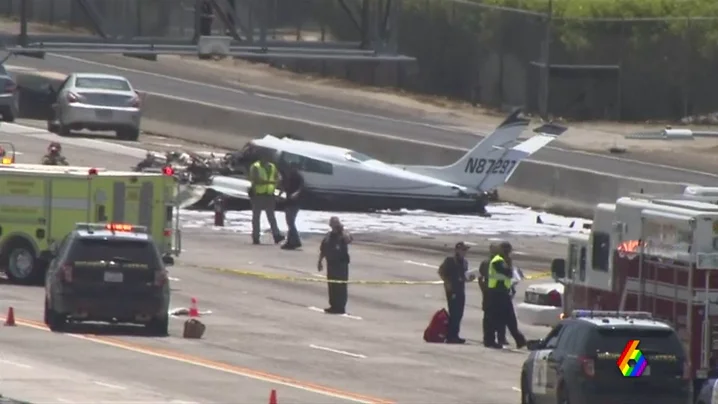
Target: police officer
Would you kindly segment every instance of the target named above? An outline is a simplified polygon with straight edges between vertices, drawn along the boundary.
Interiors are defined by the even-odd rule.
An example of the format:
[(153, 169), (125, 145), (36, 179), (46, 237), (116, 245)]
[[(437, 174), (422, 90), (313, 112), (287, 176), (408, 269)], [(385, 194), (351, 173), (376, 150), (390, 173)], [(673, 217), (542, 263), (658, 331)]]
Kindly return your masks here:
[(465, 291), (466, 273), (468, 269), (468, 262), (465, 257), (469, 247), (463, 242), (458, 242), (455, 246), (453, 255), (445, 258), (439, 269), (439, 275), (443, 281), (445, 290), (449, 315), (449, 322), (446, 343), (461, 344), (465, 343), (464, 339), (459, 337), (460, 327), (464, 312), (465, 304)]
[(482, 295), (482, 308), (484, 313), (482, 322), (483, 334), (483, 341), (485, 346), (495, 348), (505, 345), (509, 345), (506, 339), (506, 327), (500, 327), (497, 331), (491, 320), (491, 313), (489, 300), (488, 279), (488, 274), (490, 261), (495, 255), (499, 253), (499, 248), (498, 244), (492, 243), (489, 248), (489, 259), (483, 260), (480, 265), (478, 282)]
[(495, 332), (499, 332), (502, 328), (507, 328), (519, 349), (526, 345), (526, 340), (522, 333), (518, 330), (518, 326), (511, 297), (511, 290), (513, 274), (510, 261), (510, 254), (512, 250), (511, 244), (507, 242), (502, 242), (499, 246), (499, 250), (497, 254), (493, 256), (489, 264), (488, 275), (487, 288), (489, 292), (489, 298), (490, 323)]
[(299, 171), (299, 165), (295, 162), (290, 162), (282, 176), (282, 187), (286, 195), (286, 200), (284, 208), (286, 222), (288, 230), (287, 239), (286, 243), (282, 247), (282, 249), (295, 249), (301, 247), (301, 241), (295, 223), (299, 210), (299, 203), (304, 187), (304, 179), (302, 175)]
[(329, 224), (331, 231), (327, 233), (320, 245), (320, 251), (317, 268), (320, 273), (323, 269), (322, 262), (326, 258), (327, 266), (327, 272), (329, 303), (329, 307), (324, 310), (327, 314), (344, 314), (348, 298), (348, 266), (350, 262), (348, 247), (353, 240), (351, 235), (344, 230), (343, 226), (338, 217), (335, 216), (330, 218)]
[(276, 245), (285, 239), (280, 232), (277, 225), (275, 214), (276, 203), (274, 194), (279, 178), (279, 174), (275, 164), (270, 161), (266, 153), (261, 153), (258, 159), (250, 168), (250, 179), (252, 186), (250, 192), (250, 201), (252, 209), (252, 234), (253, 244), (260, 244), (260, 220), (261, 212), (265, 211)]

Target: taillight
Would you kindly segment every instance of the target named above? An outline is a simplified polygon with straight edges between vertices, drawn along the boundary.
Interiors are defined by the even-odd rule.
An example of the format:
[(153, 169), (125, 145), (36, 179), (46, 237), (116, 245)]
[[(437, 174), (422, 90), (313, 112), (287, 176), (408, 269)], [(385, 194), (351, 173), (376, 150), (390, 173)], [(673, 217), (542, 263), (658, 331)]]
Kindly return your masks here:
[(683, 363), (683, 370), (682, 379), (685, 380), (691, 380), (692, 378), (692, 370), (690, 362), (686, 359)]
[(558, 291), (554, 290), (552, 290), (552, 291), (548, 293), (548, 303), (553, 306), (556, 307), (561, 307), (562, 305), (562, 300), (561, 295)]
[(139, 97), (135, 97), (130, 100), (130, 106), (136, 108), (140, 108), (141, 104), (141, 101)]
[(82, 98), (81, 96), (75, 93), (70, 92), (70, 93), (67, 94), (67, 102), (70, 103), (76, 103), (81, 102)]
[(17, 90), (17, 86), (16, 83), (10, 80), (9, 80), (5, 82), (4, 91), (6, 93), (13, 93)]
[(155, 274), (155, 280), (154, 282), (155, 286), (161, 287), (165, 285), (168, 281), (168, 273), (165, 269), (158, 271)]
[(586, 357), (580, 357), (578, 358), (581, 364), (581, 367), (583, 372), (586, 377), (593, 377), (595, 374), (595, 362), (592, 358)]
[(60, 269), (59, 273), (62, 281), (68, 283), (72, 282), (73, 278), (73, 269), (71, 265), (63, 265)]

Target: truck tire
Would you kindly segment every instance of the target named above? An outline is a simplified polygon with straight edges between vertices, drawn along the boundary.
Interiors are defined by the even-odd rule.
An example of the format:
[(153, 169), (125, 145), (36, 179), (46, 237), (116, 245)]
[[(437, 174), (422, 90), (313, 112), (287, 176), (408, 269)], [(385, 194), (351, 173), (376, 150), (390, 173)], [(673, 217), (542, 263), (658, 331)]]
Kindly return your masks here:
[(44, 273), (42, 266), (34, 253), (34, 250), (28, 242), (22, 239), (16, 239), (10, 241), (4, 249), (3, 256), (6, 274), (9, 280), (13, 283), (26, 285), (37, 284), (43, 279)]
[(146, 331), (151, 335), (155, 336), (162, 337), (168, 336), (169, 332), (169, 315), (165, 315), (160, 317), (155, 317), (151, 320), (145, 326)]
[(53, 310), (49, 302), (49, 299), (45, 299), (44, 317), (44, 321), (50, 330), (56, 332), (62, 331), (66, 328), (67, 324), (67, 320), (65, 316)]

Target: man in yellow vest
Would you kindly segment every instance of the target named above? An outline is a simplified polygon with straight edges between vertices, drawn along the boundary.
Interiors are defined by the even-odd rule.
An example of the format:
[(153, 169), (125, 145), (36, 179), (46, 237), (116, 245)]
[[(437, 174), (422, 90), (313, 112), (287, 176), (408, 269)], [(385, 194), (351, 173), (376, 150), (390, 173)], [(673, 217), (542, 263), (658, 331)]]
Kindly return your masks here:
[[(519, 330), (511, 296), (511, 290), (513, 273), (510, 255), (512, 251), (512, 247), (510, 243), (506, 242), (502, 242), (499, 246), (497, 254), (492, 257), (489, 264), (487, 282), (486, 287), (488, 292), (487, 301), (489, 308), (485, 313), (489, 318), (489, 322), (491, 331), (489, 335), (495, 335), (503, 329), (508, 329), (516, 343), (517, 347), (522, 348), (527, 344), (524, 336)], [(498, 343), (494, 345), (493, 341), (484, 341), (488, 347), (502, 347)]]
[(284, 240), (284, 236), (280, 232), (278, 228), (275, 213), (276, 202), (275, 199), (275, 190), (279, 180), (279, 173), (275, 164), (270, 161), (266, 153), (259, 154), (259, 160), (252, 164), (250, 168), (250, 180), (252, 184), (250, 192), (250, 199), (252, 210), (252, 236), (253, 244), (260, 244), (260, 218), (262, 210), (266, 212), (266, 216), (271, 228), (275, 243), (277, 244)]

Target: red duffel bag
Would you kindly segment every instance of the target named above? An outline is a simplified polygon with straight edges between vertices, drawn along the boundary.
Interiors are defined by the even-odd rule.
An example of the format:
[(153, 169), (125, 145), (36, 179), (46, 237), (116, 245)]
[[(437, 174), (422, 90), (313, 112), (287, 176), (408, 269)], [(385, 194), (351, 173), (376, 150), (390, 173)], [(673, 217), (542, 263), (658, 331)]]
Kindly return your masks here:
[(424, 333), (424, 339), (426, 342), (437, 343), (444, 343), (446, 340), (448, 329), (449, 315), (446, 309), (442, 308), (435, 313), (432, 318)]

